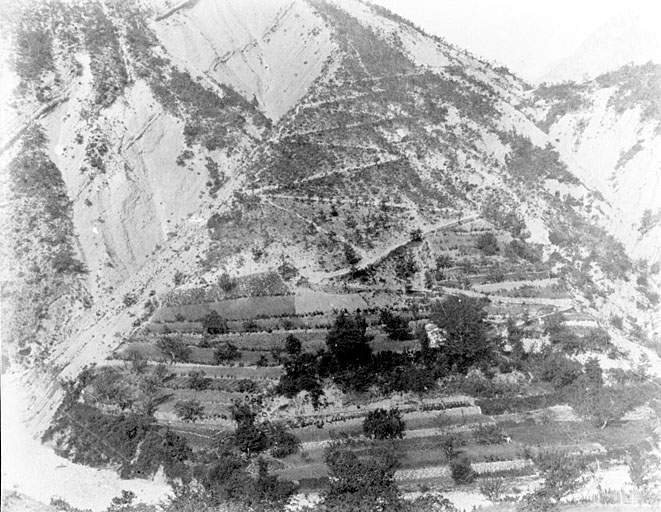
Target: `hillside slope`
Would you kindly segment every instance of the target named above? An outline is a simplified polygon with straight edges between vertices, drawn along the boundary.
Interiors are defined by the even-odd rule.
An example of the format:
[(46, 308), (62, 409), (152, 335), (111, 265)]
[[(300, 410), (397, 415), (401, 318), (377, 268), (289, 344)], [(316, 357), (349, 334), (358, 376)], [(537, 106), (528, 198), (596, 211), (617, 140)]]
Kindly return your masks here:
[[(458, 219), (487, 221), (483, 229), (497, 229), (512, 252), (492, 260), (472, 256), (473, 272), (483, 274), (494, 265), (539, 266), (562, 277), (566, 294), (606, 323), (610, 314), (631, 317), (620, 337), (628, 344), (635, 326), (647, 337), (658, 309), (651, 290), (635, 288), (638, 273), (622, 246), (602, 228), (613, 218), (590, 173), (582, 174), (581, 156), (559, 146), (566, 160), (554, 148), (557, 133), (539, 124), (544, 108), (530, 108), (523, 81), (429, 35), (382, 9), (358, 1), (338, 2), (317, 0), (272, 3), (202, 0), (147, 8), (112, 2), (91, 3), (79, 8), (57, 3), (29, 6), (12, 13), (17, 78), (16, 121), (2, 156), (11, 193), (4, 202), (18, 217), (3, 225), (15, 248), (6, 277), (3, 334), (10, 358), (28, 366), (42, 365), (49, 370), (34, 393), (40, 400), (34, 411), (43, 430), (62, 394), (54, 378), (73, 377), (86, 365), (104, 360), (126, 337), (144, 327), (167, 292), (211, 287), (222, 274), (244, 275), (277, 270), (291, 289), (319, 286), (342, 289), (359, 286), (405, 289), (429, 287), (425, 276), (435, 265), (428, 246), (409, 246), (414, 235), (426, 239)], [(53, 178), (38, 189), (21, 187), (34, 160)], [(416, 271), (400, 274), (397, 259), (411, 253)], [(356, 259), (371, 263), (355, 269)], [(47, 198), (46, 204), (27, 203)]]
[(556, 142), (556, 146), (565, 159), (575, 162), (574, 173), (589, 186), (600, 192), (613, 209), (609, 228), (627, 247), (632, 257), (646, 259), (650, 266), (661, 262), (661, 238), (658, 193), (661, 188), (661, 99), (661, 66), (652, 64), (637, 66), (627, 66), (583, 84), (565, 84), (540, 88), (535, 92), (536, 104), (543, 117), (542, 125)]

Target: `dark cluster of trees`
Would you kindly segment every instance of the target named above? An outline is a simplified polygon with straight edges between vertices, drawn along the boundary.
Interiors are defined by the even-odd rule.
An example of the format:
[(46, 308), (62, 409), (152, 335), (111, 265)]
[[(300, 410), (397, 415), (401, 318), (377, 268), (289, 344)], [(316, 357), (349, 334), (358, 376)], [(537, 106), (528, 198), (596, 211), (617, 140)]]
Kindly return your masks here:
[[(366, 332), (367, 324), (360, 312), (353, 314), (344, 311), (337, 316), (326, 337), (326, 348), (314, 354), (300, 351), (300, 347), (295, 351), (289, 351), (284, 363), (284, 373), (277, 388), (281, 394), (291, 397), (302, 391), (310, 392), (314, 404), (323, 393), (322, 379), (330, 379), (345, 391), (362, 391), (374, 385), (386, 393), (400, 391), (423, 392), (432, 388), (436, 379), (453, 373), (464, 374), (472, 367), (490, 367), (499, 346), (499, 339), (491, 334), (486, 322), (485, 301), (462, 296), (451, 296), (436, 305), (433, 310), (432, 319), (446, 334), (446, 341), (441, 347), (431, 348), (425, 343), (426, 333), (421, 331), (421, 349), (401, 352), (387, 351), (372, 353), (369, 337)], [(390, 337), (394, 339), (405, 339), (410, 337), (408, 321), (385, 310), (381, 318)]]

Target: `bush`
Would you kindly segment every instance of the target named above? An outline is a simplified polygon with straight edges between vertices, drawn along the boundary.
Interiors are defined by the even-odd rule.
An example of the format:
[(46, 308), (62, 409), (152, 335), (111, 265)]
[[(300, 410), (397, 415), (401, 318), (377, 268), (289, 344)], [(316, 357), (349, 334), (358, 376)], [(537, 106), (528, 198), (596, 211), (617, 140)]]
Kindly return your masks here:
[(215, 349), (214, 354), (214, 359), (215, 363), (219, 365), (229, 361), (232, 361), (240, 358), (241, 356), (239, 349), (233, 344), (228, 342), (229, 343), (222, 343), (219, 347)]
[(192, 399), (182, 400), (175, 403), (175, 412), (180, 419), (186, 422), (193, 422), (204, 418), (204, 408), (198, 400)]
[(219, 313), (212, 309), (202, 320), (202, 325), (206, 333), (212, 335), (224, 334), (228, 332), (227, 321), (221, 317)]
[(488, 256), (492, 256), (498, 253), (499, 249), (497, 240), (495, 236), (492, 232), (487, 232), (480, 235), (477, 240), (477, 247), (484, 255)]
[(381, 408), (379, 408), (369, 412), (363, 422), (363, 431), (365, 435), (373, 439), (401, 439), (404, 435), (405, 425), (401, 413), (398, 408), (392, 408), (387, 411)]
[(382, 310), (380, 318), (381, 323), (384, 324), (384, 329), (390, 339), (401, 341), (406, 340), (411, 338), (411, 334), (408, 320), (404, 317), (392, 314), (389, 310)]
[(271, 449), (271, 455), (276, 458), (282, 458), (295, 453), (300, 449), (301, 444), (299, 439), (291, 431), (281, 424), (273, 424), (269, 433)]
[(189, 360), (191, 353), (191, 349), (182, 340), (166, 336), (161, 336), (157, 341), (156, 345), (163, 353), (165, 355), (170, 357), (171, 362), (186, 362)]
[(542, 381), (549, 382), (558, 390), (570, 385), (583, 374), (583, 367), (580, 362), (575, 361), (560, 353), (554, 352), (551, 350), (545, 350), (538, 354), (532, 355), (528, 358), (532, 372)]
[(317, 367), (317, 359), (314, 355), (302, 353), (284, 362), (284, 373), (281, 377), (277, 387), (277, 392), (287, 397), (292, 398), (302, 391), (307, 391), (310, 395), (312, 400), (313, 406), (317, 407), (319, 399), (323, 393), (323, 389), (318, 376)]
[(439, 255), (436, 259), (436, 269), (438, 270), (443, 269), (450, 268), (454, 266), (454, 263), (450, 256), (443, 254)]
[(363, 317), (359, 314), (351, 315), (346, 311), (342, 311), (336, 318), (326, 337), (326, 343), (330, 354), (334, 359), (339, 368), (354, 368), (368, 364), (371, 358), (371, 349), (369, 345), (369, 339), (366, 334), (367, 324)]
[(451, 462), (450, 466), (452, 478), (455, 483), (459, 485), (464, 485), (471, 484), (476, 479), (477, 475), (473, 469), (468, 459), (463, 458)]
[(449, 296), (444, 300), (440, 301), (433, 306), (431, 320), (446, 332), (446, 340), (442, 349), (450, 363), (458, 372), (465, 373), (472, 367), (491, 363), (494, 352), (494, 344), (489, 338), (486, 320), (485, 301), (465, 296)]
[(211, 383), (212, 379), (205, 377), (205, 372), (200, 370), (192, 371), (188, 373), (189, 379), (190, 388), (197, 391), (201, 391), (207, 389)]
[(502, 443), (505, 437), (500, 426), (496, 424), (486, 424), (484, 425), (480, 425), (473, 429), (473, 436), (477, 444), (484, 445), (493, 445)]
[(123, 304), (125, 307), (129, 307), (137, 303), (137, 297), (133, 294), (128, 293), (124, 295), (122, 300)]
[(297, 337), (290, 333), (284, 340), (285, 350), (287, 354), (293, 357), (297, 356), (301, 353), (302, 345), (301, 341)]
[(504, 482), (502, 478), (492, 477), (483, 479), (480, 483), (480, 492), (485, 496), (491, 501), (494, 502), (498, 500), (502, 493), (504, 489)]
[(456, 434), (452, 434), (446, 436), (441, 439), (440, 445), (448, 461), (452, 461), (456, 456), (460, 454), (459, 447), (466, 445), (466, 440), (460, 435)]

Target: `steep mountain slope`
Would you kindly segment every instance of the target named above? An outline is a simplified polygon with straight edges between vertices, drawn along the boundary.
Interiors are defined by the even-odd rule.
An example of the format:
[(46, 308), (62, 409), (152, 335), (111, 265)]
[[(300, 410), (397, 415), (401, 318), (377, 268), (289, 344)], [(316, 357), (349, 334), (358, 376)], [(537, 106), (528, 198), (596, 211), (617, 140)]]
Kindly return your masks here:
[[(409, 248), (410, 238), (430, 236), (445, 226), (482, 219), (499, 229), (511, 252), (496, 261), (503, 265), (536, 265), (563, 278), (567, 294), (602, 319), (622, 312), (619, 293), (642, 305), (625, 327), (648, 330), (658, 306), (633, 284), (637, 274), (621, 245), (602, 228), (612, 219), (608, 206), (593, 190), (597, 183), (579, 180), (553, 147), (554, 139), (537, 126), (539, 112), (529, 107), (524, 82), (424, 33), (386, 11), (358, 1), (337, 2), (320, 0), (277, 2), (202, 0), (144, 7), (129, 3), (37, 4), (14, 13), (15, 70), (19, 80), (16, 121), (2, 156), (11, 193), (4, 202), (17, 218), (5, 225), (14, 247), (5, 288), (3, 338), (17, 341), (7, 351), (26, 364), (44, 363), (50, 370), (35, 411), (44, 427), (61, 393), (52, 377), (74, 377), (84, 365), (103, 360), (130, 334), (146, 324), (166, 292), (184, 293), (213, 286), (224, 272), (240, 275), (277, 270), (292, 290), (308, 286), (428, 287), (424, 272), (433, 269), (429, 246)], [(415, 259), (418, 271), (401, 273), (397, 262), (403, 252)], [(26, 188), (35, 161), (48, 181)], [(479, 263), (485, 272), (494, 262), (485, 260)], [(631, 344), (634, 360), (642, 350)]]
[(661, 262), (661, 231), (658, 193), (661, 187), (661, 65), (647, 64), (640, 66), (627, 66), (582, 84), (569, 83), (555, 86), (542, 87), (535, 91), (536, 106), (543, 117), (541, 124), (556, 142), (556, 147), (566, 160), (575, 162), (574, 172), (584, 183), (600, 192), (613, 209), (609, 228), (626, 246), (633, 257), (646, 259), (651, 267)]

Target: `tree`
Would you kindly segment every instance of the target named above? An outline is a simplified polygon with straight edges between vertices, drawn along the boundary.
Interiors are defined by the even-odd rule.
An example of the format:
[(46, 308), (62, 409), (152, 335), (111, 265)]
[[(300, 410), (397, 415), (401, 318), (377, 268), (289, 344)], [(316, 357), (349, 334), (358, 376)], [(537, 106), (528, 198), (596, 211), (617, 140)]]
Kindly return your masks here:
[(270, 424), (269, 434), (271, 449), (271, 455), (276, 458), (283, 458), (296, 452), (300, 449), (301, 443), (299, 439), (295, 436), (293, 432), (284, 425), (280, 423)]
[(412, 242), (422, 242), (423, 238), (423, 234), (421, 229), (419, 228), (414, 228), (410, 233), (410, 238)]
[(456, 484), (465, 485), (472, 483), (477, 476), (476, 472), (472, 468), (470, 461), (465, 458), (460, 458), (452, 461), (450, 465), (452, 479)]
[(126, 351), (124, 355), (126, 361), (130, 363), (132, 371), (133, 371), (137, 374), (143, 373), (146, 369), (148, 365), (148, 361), (146, 356), (141, 352), (139, 348), (135, 346), (130, 346)]
[(501, 427), (497, 424), (485, 424), (483, 425), (479, 425), (473, 429), (473, 436), (477, 444), (484, 445), (493, 445), (502, 443), (505, 437)]
[(323, 393), (323, 389), (319, 380), (317, 369), (317, 358), (312, 354), (307, 354), (303, 353), (284, 361), (284, 372), (280, 379), (277, 388), (277, 392), (285, 396), (292, 398), (302, 391), (306, 391), (310, 394), (313, 406), (318, 406), (319, 399)]
[(232, 418), (237, 423), (237, 427), (234, 433), (234, 445), (241, 451), (249, 455), (259, 453), (267, 449), (270, 445), (270, 441), (266, 430), (269, 425), (258, 425), (256, 422), (257, 413), (246, 403), (235, 403), (231, 409)]
[(356, 442), (349, 439), (334, 440), (325, 450), (325, 460), (330, 476), (329, 486), (323, 497), (323, 504), (324, 510), (337, 511), (379, 510), (385, 512), (394, 512), (402, 509), (402, 499), (395, 480), (395, 472), (398, 466), (398, 459), (393, 447), (389, 445), (371, 446), (366, 454), (359, 456), (354, 450)]
[(182, 400), (175, 403), (175, 411), (178, 417), (184, 421), (189, 422), (194, 422), (205, 417), (204, 408), (198, 400), (192, 399)]
[(404, 254), (400, 254), (397, 259), (395, 265), (395, 271), (396, 277), (403, 280), (407, 280), (412, 278), (419, 269), (419, 267), (412, 252), (407, 250)]
[(543, 480), (542, 487), (529, 494), (525, 498), (532, 510), (545, 510), (556, 504), (563, 498), (579, 489), (585, 482), (584, 473), (587, 468), (587, 463), (580, 457), (560, 452), (546, 452), (538, 455), (533, 460)]
[(358, 313), (351, 315), (344, 309), (336, 318), (326, 337), (326, 343), (330, 354), (340, 368), (354, 368), (367, 365), (370, 361), (371, 357), (371, 348), (369, 345), (369, 339), (366, 334), (367, 324), (362, 316)]
[(440, 254), (436, 259), (436, 269), (439, 270), (453, 267), (454, 263), (450, 256), (445, 254)]
[(370, 411), (363, 421), (363, 431), (367, 437), (380, 440), (387, 439), (401, 439), (404, 435), (405, 425), (401, 413), (398, 408), (392, 408), (389, 410), (379, 408)]
[(410, 339), (411, 335), (409, 327), (409, 323), (407, 319), (401, 316), (392, 314), (389, 310), (385, 309), (381, 311), (380, 320), (383, 325), (384, 323), (384, 329), (388, 335), (389, 338), (395, 340), (405, 340)]
[(456, 367), (457, 371), (464, 373), (472, 366), (490, 363), (495, 349), (488, 335), (488, 326), (486, 322), (485, 302), (481, 299), (472, 298), (463, 296), (449, 296), (445, 300), (435, 304), (432, 311), (431, 319), (441, 329), (445, 331), (446, 341), (443, 350), (452, 365)]
[(352, 246), (348, 244), (344, 244), (344, 254), (347, 262), (350, 266), (354, 266), (360, 262), (361, 258), (356, 252)]
[(594, 426), (603, 429), (613, 422), (620, 419), (627, 411), (633, 408), (638, 404), (635, 398), (614, 388), (608, 387), (598, 387), (584, 388), (580, 386), (576, 386), (573, 392), (570, 400), (570, 404), (577, 414), (590, 420)]
[(457, 448), (465, 445), (466, 443), (465, 439), (460, 435), (456, 434), (452, 434), (444, 437), (441, 441), (440, 445), (445, 455), (447, 460), (450, 461), (454, 458), (461, 453)]
[(479, 236), (477, 240), (477, 247), (484, 255), (488, 256), (492, 256), (498, 253), (499, 249), (497, 240), (495, 236), (492, 232), (486, 232)]
[(162, 351), (164, 355), (169, 356), (171, 363), (178, 362), (188, 362), (192, 350), (182, 340), (168, 336), (161, 336), (157, 341), (157, 347)]
[(490, 477), (485, 479), (480, 482), (480, 492), (485, 496), (491, 501), (494, 502), (498, 500), (502, 493), (504, 489), (504, 483), (503, 478)]
[(241, 354), (237, 347), (231, 343), (227, 342), (220, 345), (214, 352), (214, 359), (215, 363), (219, 365), (225, 362), (231, 361), (240, 358)]
[(212, 335), (224, 334), (228, 332), (227, 321), (216, 311), (212, 309), (202, 320), (202, 325), (206, 333)]
[(193, 389), (197, 391), (201, 391), (207, 389), (211, 383), (211, 379), (206, 377), (205, 371), (200, 370), (192, 371), (188, 374), (190, 380), (189, 381), (191, 389)]
[(293, 357), (297, 356), (301, 353), (302, 345), (301, 341), (297, 337), (290, 333), (284, 340), (285, 350), (287, 354)]

